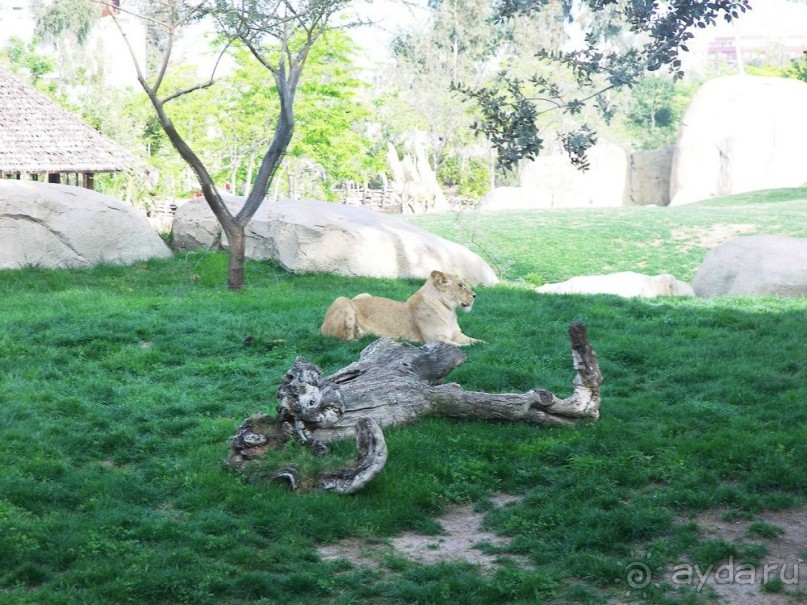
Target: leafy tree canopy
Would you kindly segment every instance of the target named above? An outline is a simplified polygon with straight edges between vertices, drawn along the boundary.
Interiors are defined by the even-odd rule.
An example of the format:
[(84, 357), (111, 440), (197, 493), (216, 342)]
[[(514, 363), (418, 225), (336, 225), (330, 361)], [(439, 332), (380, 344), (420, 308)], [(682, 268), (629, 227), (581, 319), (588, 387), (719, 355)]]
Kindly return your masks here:
[(805, 51), (802, 58), (796, 60), (794, 59), (786, 70), (787, 77), (791, 77), (797, 79), (807, 82), (807, 51)]
[(631, 87), (631, 92), (626, 109), (620, 112), (622, 125), (633, 143), (634, 148), (649, 150), (674, 143), (681, 118), (697, 87), (695, 84), (687, 84), (668, 77), (650, 75), (643, 78)]
[(11, 70), (16, 73), (21, 72), (26, 72), (34, 85), (39, 85), (43, 77), (54, 71), (54, 62), (52, 58), (48, 56), (37, 52), (33, 43), (26, 43), (18, 38), (11, 38), (2, 53), (2, 55)]
[[(482, 86), (458, 84), (454, 87), (478, 105), (482, 117), (472, 126), (476, 131), (486, 136), (496, 148), (500, 165), (510, 168), (523, 158), (534, 159), (544, 145), (535, 121), (547, 112), (558, 112), (574, 118), (588, 105), (595, 106), (607, 121), (614, 113), (607, 94), (616, 89), (635, 86), (645, 74), (666, 67), (677, 78), (682, 77), (680, 53), (689, 51), (687, 45), (694, 36), (693, 29), (715, 25), (718, 19), (732, 21), (751, 8), (749, 0), (718, 0), (693, 2), (689, 0), (560, 0), (567, 17), (577, 19), (584, 12), (595, 17), (586, 28), (583, 45), (571, 50), (553, 50), (541, 47), (534, 49), (538, 58), (564, 66), (574, 77), (576, 88), (573, 94), (564, 93), (554, 78), (541, 73), (523, 78), (504, 70), (499, 73), (495, 84)], [(589, 125), (583, 123), (561, 134), (561, 141), (572, 162), (582, 168), (587, 168), (586, 152), (597, 140), (596, 133)], [(551, 0), (498, 0), (494, 20), (503, 23), (524, 18), (549, 6)]]
[[(346, 180), (363, 181), (380, 169), (362, 132), (364, 123), (371, 111), (359, 99), (362, 83), (351, 74), (355, 71), (352, 60), (353, 44), (348, 36), (340, 30), (324, 32), (317, 46), (312, 47), (306, 63), (306, 77), (300, 82), (295, 103), (295, 132), (287, 152), (288, 158), (305, 159), (319, 166), (325, 181), (325, 195), (329, 194), (334, 186)], [(214, 92), (208, 89), (172, 100), (172, 119), (176, 126), (204, 157), (217, 182), (229, 182), (238, 193), (248, 189), (252, 177), (258, 169), (260, 151), (271, 143), (273, 126), (280, 112), (276, 81), (242, 44), (235, 42), (231, 47), (236, 69), (219, 80)], [(172, 88), (181, 89), (188, 86), (188, 81), (174, 79), (167, 82)], [(152, 132), (153, 142), (161, 146), (162, 132)]]
[(333, 30), (323, 35), (318, 45), (313, 48), (309, 57), (306, 78), (302, 81), (298, 92), (297, 107), (297, 133), (290, 146), (290, 154), (294, 156), (304, 156), (312, 160), (322, 167), (326, 176), (326, 190), (330, 191), (332, 186), (347, 180), (361, 182), (375, 175), (381, 169), (381, 164), (374, 155), (370, 143), (362, 132), (364, 123), (371, 117), (371, 110), (359, 99), (359, 93), (365, 85), (355, 77), (356, 69), (352, 60), (355, 49), (354, 43), (343, 31)]
[(64, 33), (68, 33), (75, 36), (79, 44), (83, 44), (99, 15), (99, 4), (91, 0), (34, 0), (31, 5), (36, 21), (35, 34), (40, 37), (49, 34), (56, 38)]

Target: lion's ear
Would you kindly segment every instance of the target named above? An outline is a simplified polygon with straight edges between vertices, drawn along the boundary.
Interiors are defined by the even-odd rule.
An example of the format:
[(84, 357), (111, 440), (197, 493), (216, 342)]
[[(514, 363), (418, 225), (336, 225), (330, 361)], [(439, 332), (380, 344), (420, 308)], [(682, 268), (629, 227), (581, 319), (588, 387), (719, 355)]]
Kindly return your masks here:
[(450, 277), (438, 270), (433, 270), (430, 275), (431, 279), (437, 283), (444, 286), (450, 284)]

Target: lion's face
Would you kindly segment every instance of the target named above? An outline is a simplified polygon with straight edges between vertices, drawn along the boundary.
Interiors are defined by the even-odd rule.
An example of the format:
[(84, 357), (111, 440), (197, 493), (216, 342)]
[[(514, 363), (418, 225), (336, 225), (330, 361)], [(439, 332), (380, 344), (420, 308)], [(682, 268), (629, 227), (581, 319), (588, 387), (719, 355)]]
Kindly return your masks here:
[(468, 313), (473, 305), (476, 295), (468, 284), (458, 277), (452, 277), (438, 271), (432, 271), (431, 278), (444, 304), (451, 308), (455, 308), (459, 307)]

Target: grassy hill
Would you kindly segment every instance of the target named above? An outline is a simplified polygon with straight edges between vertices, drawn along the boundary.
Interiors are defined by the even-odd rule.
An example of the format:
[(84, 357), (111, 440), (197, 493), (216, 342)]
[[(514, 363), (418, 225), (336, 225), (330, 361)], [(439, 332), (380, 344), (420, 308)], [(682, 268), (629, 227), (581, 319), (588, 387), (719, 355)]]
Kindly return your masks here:
[(804, 207), (807, 202), (807, 187), (741, 194), (689, 205), (661, 208), (655, 206), (623, 208), (551, 210), (428, 215), (416, 217), (413, 221), (427, 229), (472, 248), (496, 268), (500, 276), (508, 280), (525, 279), (536, 283), (561, 281), (573, 276), (631, 270), (651, 274), (670, 273), (688, 282), (707, 252), (718, 243), (736, 235), (775, 234), (807, 237), (807, 224)]
[[(468, 349), (468, 360), (450, 376), (468, 389), (505, 392), (544, 387), (564, 395), (572, 376), (566, 325), (575, 319), (585, 321), (604, 376), (601, 421), (572, 428), (544, 429), (523, 425), (429, 419), (386, 433), (391, 458), (380, 477), (361, 493), (347, 497), (315, 492), (294, 495), (282, 486), (250, 482), (220, 466), (233, 433), (247, 415), (275, 410), (274, 393), (285, 371), (299, 354), (331, 373), (352, 361), (371, 339), (349, 344), (322, 338), (317, 331), (325, 309), (334, 296), (365, 291), (404, 299), (419, 282), (290, 275), (266, 263), (249, 263), (245, 290), (232, 294), (225, 289), (226, 258), (217, 254), (193, 254), (163, 261), (77, 271), (0, 271), (0, 603), (392, 604), (601, 603), (625, 596), (626, 563), (639, 552), (653, 574), (682, 559), (710, 565), (730, 556), (739, 561), (764, 561), (764, 545), (752, 537), (734, 542), (708, 536), (691, 519), (705, 511), (717, 511), (727, 519), (755, 519), (763, 511), (803, 507), (807, 493), (806, 300), (750, 299), (681, 299), (625, 300), (607, 296), (539, 296), (526, 285), (604, 271), (668, 272), (688, 280), (714, 241), (733, 233), (779, 233), (807, 237), (807, 200), (800, 189), (680, 207), (425, 216), (416, 222), (475, 248), (494, 261), (506, 284), (479, 290), (474, 312), (459, 319), (464, 332), (489, 343)], [(416, 564), (401, 557), (387, 556), (374, 568), (321, 560), (316, 546), (350, 537), (380, 543), (406, 530), (439, 533), (434, 517), (455, 503), (473, 503), (487, 514), (485, 527), (510, 540), (499, 552), (523, 556), (528, 566), (506, 563), (487, 576), (467, 563)], [(651, 582), (640, 597), (648, 603), (706, 603), (708, 594)], [(273, 455), (278, 466), (291, 459), (321, 465), (296, 446)], [(503, 492), (523, 497), (508, 507), (493, 509), (490, 498)], [(352, 443), (336, 447), (336, 462), (354, 456)]]

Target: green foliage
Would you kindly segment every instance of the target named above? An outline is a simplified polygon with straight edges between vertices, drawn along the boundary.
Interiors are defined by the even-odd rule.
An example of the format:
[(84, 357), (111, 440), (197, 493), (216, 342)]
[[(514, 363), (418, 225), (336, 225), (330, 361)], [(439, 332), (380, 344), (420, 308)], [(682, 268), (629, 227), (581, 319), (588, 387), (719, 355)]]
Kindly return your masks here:
[(0, 55), (0, 57), (3, 57), (11, 69), (14, 73), (24, 72), (35, 86), (42, 84), (42, 77), (53, 72), (55, 66), (52, 58), (37, 52), (34, 43), (27, 44), (18, 38), (12, 37)]
[(384, 68), (378, 80), (382, 87), (373, 121), (381, 124), (384, 138), (393, 142), (398, 147), (409, 145), (413, 130), (426, 133), (430, 147), (429, 152), (435, 160), (462, 154), (462, 150), (476, 143), (477, 138), (469, 127), (474, 117), (473, 107), (463, 104), (451, 90), (449, 85), (459, 82), (476, 83), (487, 76), (490, 60), (503, 54), (502, 31), (490, 23), (493, 7), (484, 0), (444, 0), (429, 3), (429, 18), (412, 24), (409, 28), (399, 32), (392, 41), (391, 48), (395, 61), (394, 68)]
[[(563, 66), (578, 85), (567, 92), (559, 86), (557, 77), (543, 73), (521, 76), (502, 71), (493, 83), (481, 85), (455, 83), (458, 91), (476, 103), (482, 116), (472, 127), (487, 138), (497, 150), (499, 162), (503, 167), (513, 167), (521, 158), (534, 159), (544, 146), (537, 117), (548, 112), (575, 117), (592, 104), (608, 121), (614, 114), (607, 92), (636, 85), (645, 74), (666, 67), (677, 78), (682, 77), (680, 53), (688, 50), (687, 45), (693, 37), (692, 26), (704, 28), (716, 23), (717, 18), (732, 21), (751, 8), (748, 0), (722, 0), (714, 2), (678, 3), (673, 11), (664, 3), (630, 0), (622, 2), (603, 2), (599, 0), (586, 0), (577, 4), (577, 16), (572, 14), (572, 3), (562, 3), (567, 17), (577, 19), (584, 28), (585, 42), (579, 49), (563, 50), (545, 45), (535, 49), (536, 56), (552, 64)], [(573, 162), (583, 169), (587, 167), (586, 149), (597, 141), (592, 127), (585, 122), (572, 127), (562, 139), (565, 148)], [(496, 20), (500, 23), (515, 23), (545, 9), (549, 3), (545, 0), (518, 0), (497, 3)], [(625, 37), (626, 31), (632, 32), (633, 40)]]
[(383, 170), (383, 154), (373, 148), (363, 131), (372, 111), (360, 101), (360, 93), (367, 85), (355, 77), (356, 67), (354, 63), (355, 45), (343, 31), (335, 30), (326, 33), (312, 50), (307, 63), (305, 75), (298, 92), (296, 104), (297, 135), (290, 146), (290, 155), (310, 159), (323, 168), (325, 175), (325, 191), (332, 194), (333, 187), (348, 181), (365, 182)]
[(543, 147), (543, 139), (539, 137), (536, 127), (538, 112), (533, 101), (521, 90), (521, 80), (508, 77), (505, 72), (500, 72), (497, 78), (498, 82), (496, 86), (474, 88), (458, 83), (453, 86), (458, 93), (473, 99), (478, 105), (482, 118), (471, 125), (472, 129), (487, 138), (497, 151), (499, 165), (506, 167), (514, 167), (520, 159), (534, 159)]
[[(754, 234), (780, 233), (798, 237), (807, 237), (807, 223), (804, 219), (807, 187), (740, 194), (684, 206), (665, 208), (575, 209), (546, 211), (448, 214), (424, 215), (408, 219), (430, 231), (467, 246), (480, 255), (496, 269), (500, 277), (510, 280), (557, 282), (578, 275), (589, 275), (633, 270), (649, 274), (671, 273), (680, 279), (689, 281), (712, 245), (708, 237), (710, 231), (720, 232), (721, 226), (728, 231), (745, 224), (755, 225)], [(531, 234), (536, 238), (536, 245), (524, 245), (524, 238)], [(770, 212), (762, 212), (761, 208), (770, 208)]]
[(747, 529), (747, 534), (754, 537), (769, 539), (774, 539), (782, 536), (785, 532), (784, 528), (762, 521), (757, 521), (750, 523)]
[[(363, 83), (354, 77), (353, 44), (344, 32), (336, 30), (324, 34), (310, 54), (295, 105), (296, 133), (289, 151), (284, 188), (293, 180), (299, 193), (303, 180), (323, 181), (313, 195), (330, 197), (334, 188), (345, 180), (366, 181), (382, 170), (382, 157), (362, 133), (370, 111), (359, 97)], [(172, 122), (203, 159), (209, 171), (220, 184), (230, 183), (235, 193), (246, 194), (263, 155), (270, 144), (278, 112), (277, 93), (273, 76), (242, 48), (235, 51), (237, 69), (220, 80), (216, 86), (174, 99), (167, 106)], [(96, 74), (85, 82), (76, 104), (65, 101), (66, 95), (57, 93), (56, 98), (92, 125), (146, 160), (153, 170), (149, 179), (158, 178), (156, 183), (143, 180), (132, 187), (119, 178), (107, 179), (101, 185), (110, 191), (133, 190), (137, 199), (150, 195), (184, 198), (198, 190), (196, 179), (169, 143), (146, 97), (140, 92), (120, 92), (106, 86), (102, 74)], [(43, 3), (38, 12), (40, 28), (55, 36), (82, 35), (82, 18), (96, 14), (100, 7), (90, 1), (91, 10), (68, 17), (64, 10), (65, 2)], [(170, 69), (165, 78), (165, 90), (176, 91), (199, 84), (198, 73), (188, 65)], [(14, 62), (30, 70), (34, 76), (53, 70), (53, 65), (36, 63), (40, 58), (20, 43), (10, 51)], [(318, 168), (315, 175), (293, 174), (291, 178), (287, 172), (313, 163)], [(58, 82), (59, 90), (64, 91), (77, 82)]]
[(462, 179), (462, 162), (460, 157), (452, 156), (447, 158), (443, 159), (438, 167), (437, 174), (438, 181), (444, 186), (449, 187), (457, 187)]
[(65, 33), (75, 37), (80, 44), (84, 43), (92, 27), (100, 15), (101, 6), (92, 0), (34, 0), (31, 5), (36, 21), (36, 36), (43, 37), (49, 35), (53, 37), (58, 37)]
[[(298, 354), (318, 364), (329, 374), (353, 361), (372, 338), (350, 343), (326, 339), (317, 332), (324, 310), (335, 296), (369, 292), (402, 300), (420, 281), (287, 274), (271, 264), (250, 262), (247, 287), (235, 293), (224, 290), (225, 255), (197, 252), (165, 260), (70, 271), (33, 268), (0, 272), (0, 601), (26, 604), (79, 603), (429, 603), (464, 604), (601, 603), (624, 597), (626, 564), (637, 551), (653, 571), (679, 562), (766, 561), (760, 545), (704, 538), (688, 517), (702, 511), (733, 510), (750, 516), (763, 510), (804, 506), (807, 498), (805, 423), (805, 300), (761, 298), (627, 300), (609, 296), (538, 296), (530, 289), (506, 285), (479, 289), (474, 312), (458, 318), (464, 330), (488, 342), (467, 349), (468, 360), (449, 377), (469, 389), (505, 393), (539, 387), (566, 394), (572, 376), (566, 327), (573, 319), (586, 322), (604, 374), (602, 416), (597, 423), (557, 428), (432, 418), (385, 431), (390, 457), (382, 474), (363, 491), (349, 497), (313, 492), (294, 494), (281, 486), (248, 480), (220, 466), (236, 427), (254, 411), (274, 412), (276, 387)], [(762, 193), (760, 205), (747, 198), (675, 208), (480, 214), (478, 230), (502, 238), (501, 264), (522, 269), (507, 276), (537, 273), (566, 278), (589, 266), (601, 271), (619, 257), (623, 268), (650, 272), (662, 266), (679, 277), (691, 271), (689, 246), (702, 261), (707, 248), (672, 236), (717, 224), (754, 224), (762, 232), (804, 236), (806, 201), (791, 190), (788, 199)], [(435, 519), (450, 503), (474, 501), (486, 512), (484, 528), (508, 539), (507, 545), (485, 548), (501, 556), (520, 555), (527, 565), (504, 564), (489, 574), (461, 561), (424, 566), (393, 555), (377, 557), (378, 568), (321, 558), (315, 547), (349, 538), (381, 544), (407, 530), (440, 532)], [(314, 468), (326, 462), (293, 445), (272, 455), (270, 462), (294, 461)], [(648, 590), (645, 602), (666, 605), (696, 602), (661, 585)], [(507, 506), (493, 506), (490, 497), (503, 492), (523, 496)], [(335, 449), (338, 460), (351, 459), (355, 445), (341, 442)], [(774, 530), (758, 522), (750, 532), (763, 538)], [(560, 244), (579, 233), (569, 249)]]
[(695, 91), (696, 85), (683, 83), (672, 79), (655, 76), (649, 76), (642, 79), (630, 89), (629, 107), (625, 113), (622, 122), (637, 149), (654, 149), (666, 145), (674, 144), (680, 120)]
[(740, 564), (750, 564), (755, 566), (759, 564), (761, 557), (765, 555), (765, 549), (762, 545), (727, 542), (721, 539), (706, 540), (695, 548), (693, 554), (695, 563), (705, 569), (711, 565), (716, 565), (731, 558), (735, 560)]
[(777, 65), (764, 64), (766, 65), (746, 65), (744, 68), (745, 74), (764, 77), (788, 77), (789, 68)]
[[(93, 44), (87, 44), (90, 33), (99, 21), (103, 4), (92, 0), (35, 0), (31, 4), (35, 22), (36, 43), (43, 41), (55, 52), (49, 53), (55, 64), (53, 85), (54, 89), (52, 96), (71, 98), (83, 97), (87, 89), (103, 84), (106, 61), (98, 41)], [(93, 101), (89, 99), (82, 102), (88, 107), (93, 106)]]
[[(190, 94), (179, 96), (170, 102), (167, 110), (176, 129), (193, 147), (202, 159), (211, 174), (220, 174), (226, 170), (227, 156), (220, 143), (219, 108), (220, 91), (212, 86)], [(176, 152), (156, 119), (154, 111), (144, 94), (139, 93), (127, 103), (127, 109), (140, 125), (141, 145), (148, 150), (148, 163), (155, 167), (159, 177), (159, 192), (183, 199), (199, 191), (200, 185), (188, 166)], [(195, 67), (183, 66), (172, 69), (166, 76), (164, 85), (167, 91), (175, 92), (196, 85), (199, 80)]]
[[(353, 46), (346, 34), (334, 30), (323, 35), (309, 55), (295, 104), (295, 135), (289, 147), (284, 179), (275, 184), (286, 190), (291, 180), (293, 192), (298, 197), (304, 176), (293, 171), (305, 161), (315, 164), (324, 175), (322, 195), (329, 195), (334, 187), (346, 180), (364, 181), (378, 172), (380, 165), (361, 131), (370, 111), (357, 99), (362, 83), (353, 76)], [(262, 158), (271, 141), (279, 110), (279, 103), (275, 81), (270, 72), (241, 47), (234, 54), (237, 68), (221, 80), (216, 87), (181, 97), (171, 102), (170, 109), (173, 122), (198, 151), (218, 183), (230, 183), (238, 194), (247, 193)], [(152, 117), (143, 131), (153, 155), (166, 162), (166, 155), (175, 155), (158, 125), (154, 127)], [(190, 76), (174, 75), (174, 88), (190, 85)], [(316, 174), (307, 179), (320, 180)]]
[(784, 584), (783, 580), (779, 577), (775, 577), (767, 581), (762, 582), (761, 587), (762, 591), (768, 593), (779, 593), (783, 592), (784, 588)]
[(787, 67), (785, 71), (785, 76), (801, 80), (807, 82), (807, 52), (805, 52), (802, 58), (792, 60), (790, 66)]
[(475, 199), (481, 199), (490, 189), (490, 172), (488, 163), (484, 158), (472, 157), (465, 161), (456, 156), (451, 156), (444, 159), (440, 164), (437, 171), (437, 177), (440, 183), (446, 187), (454, 189), (459, 196)]

